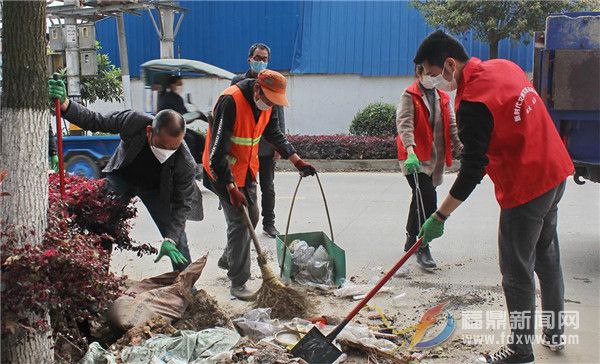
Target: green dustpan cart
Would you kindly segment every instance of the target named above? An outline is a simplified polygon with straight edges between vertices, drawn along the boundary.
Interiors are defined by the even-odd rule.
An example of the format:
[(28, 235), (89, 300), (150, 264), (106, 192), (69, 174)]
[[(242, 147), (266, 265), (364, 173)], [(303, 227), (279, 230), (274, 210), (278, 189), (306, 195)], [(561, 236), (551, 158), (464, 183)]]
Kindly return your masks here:
[(345, 251), (335, 244), (332, 226), (325, 195), (318, 174), (315, 175), (317, 179), (323, 199), (330, 230), (331, 238), (325, 233), (321, 231), (296, 233), (289, 234), (289, 229), (293, 207), (302, 178), (300, 177), (294, 193), (290, 208), (285, 235), (280, 235), (276, 236), (276, 240), (278, 260), (281, 271), (281, 277), (284, 281), (289, 282), (291, 278), (292, 264), (292, 258), (289, 248), (289, 244), (296, 239), (303, 240), (316, 249), (320, 246), (324, 246), (333, 263), (334, 269), (334, 277), (336, 285), (341, 285), (346, 276), (346, 272)]

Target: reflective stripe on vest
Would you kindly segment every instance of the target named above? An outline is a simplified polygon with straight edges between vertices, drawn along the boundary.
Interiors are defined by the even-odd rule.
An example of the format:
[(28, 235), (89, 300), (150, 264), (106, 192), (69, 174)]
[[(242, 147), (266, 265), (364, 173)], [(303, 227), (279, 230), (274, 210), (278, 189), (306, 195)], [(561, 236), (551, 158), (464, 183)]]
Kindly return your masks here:
[(232, 143), (244, 146), (253, 146), (259, 144), (260, 141), (262, 137), (262, 135), (257, 138), (246, 138), (234, 136), (231, 137), (231, 141)]

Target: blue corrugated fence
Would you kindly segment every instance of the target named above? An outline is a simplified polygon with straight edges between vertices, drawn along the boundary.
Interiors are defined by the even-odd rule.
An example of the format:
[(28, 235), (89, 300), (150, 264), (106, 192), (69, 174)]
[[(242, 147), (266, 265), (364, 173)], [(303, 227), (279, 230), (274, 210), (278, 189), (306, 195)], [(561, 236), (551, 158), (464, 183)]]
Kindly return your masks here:
[[(288, 70), (297, 74), (358, 74), (366, 76), (397, 76), (412, 75), (414, 67), (412, 61), (415, 51), (422, 39), (434, 29), (428, 26), (418, 11), (407, 2), (392, 1), (181, 1), (179, 5), (188, 9), (175, 42), (175, 56), (204, 61), (234, 72), (244, 72), (247, 68), (246, 53), (251, 43), (262, 42), (269, 44), (273, 52), (269, 67), (273, 69)], [(125, 19), (131, 76), (139, 76), (139, 65), (148, 60), (159, 58), (159, 40), (148, 14), (144, 13), (141, 17), (126, 14)], [(115, 19), (107, 19), (97, 23), (97, 36), (104, 50), (115, 64), (119, 65)], [(500, 43), (499, 57), (513, 60), (528, 72), (532, 67), (532, 45), (514, 44), (505, 40)], [(488, 45), (475, 40), (471, 34), (461, 38), (470, 55), (485, 59), (489, 57)]]

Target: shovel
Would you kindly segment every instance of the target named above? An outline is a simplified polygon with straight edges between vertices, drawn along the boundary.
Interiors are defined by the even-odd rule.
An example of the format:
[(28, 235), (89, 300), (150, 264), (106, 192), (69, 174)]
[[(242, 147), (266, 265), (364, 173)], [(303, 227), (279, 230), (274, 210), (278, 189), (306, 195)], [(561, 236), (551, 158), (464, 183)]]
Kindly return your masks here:
[[(392, 277), (398, 270), (421, 246), (423, 239), (421, 236), (416, 242), (400, 259), (394, 266), (377, 284), (366, 296), (348, 315), (331, 333), (326, 336), (321, 333), (315, 326), (298, 342), (291, 351), (294, 356), (302, 358), (310, 364), (333, 363), (342, 353), (332, 342), (344, 328), (368, 302)], [(420, 227), (425, 220), (424, 206), (418, 180), (418, 176), (416, 172), (412, 174), (415, 184), (416, 207)]]
[(342, 353), (332, 342), (344, 328), (370, 300), (392, 277), (398, 270), (422, 244), (423, 238), (419, 238), (415, 244), (408, 250), (394, 266), (377, 284), (366, 296), (346, 317), (331, 333), (326, 336), (322, 334), (320, 330), (314, 327), (294, 346), (291, 352), (295, 357), (300, 357), (310, 364), (314, 364), (333, 363)]

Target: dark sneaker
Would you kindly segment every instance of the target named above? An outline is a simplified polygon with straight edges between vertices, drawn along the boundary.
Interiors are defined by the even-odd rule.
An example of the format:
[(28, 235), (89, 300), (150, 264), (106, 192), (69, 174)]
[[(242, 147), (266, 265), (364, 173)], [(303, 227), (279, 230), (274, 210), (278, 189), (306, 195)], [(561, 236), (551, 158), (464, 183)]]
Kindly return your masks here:
[(543, 334), (541, 344), (546, 347), (547, 347), (552, 351), (559, 351), (564, 349), (566, 340), (564, 335), (552, 335), (552, 336), (545, 334)]
[(534, 357), (533, 353), (525, 355), (519, 354), (513, 350), (508, 347), (504, 346), (494, 353), (484, 354), (478, 358), (478, 362), (482, 363), (497, 364), (534, 364)]
[(274, 238), (278, 235), (280, 235), (280, 232), (272, 225), (268, 225), (270, 226), (263, 226), (263, 233), (268, 236), (272, 238)]
[(255, 296), (256, 294), (248, 289), (247, 289), (245, 285), (234, 287), (232, 286), (230, 290), (231, 295), (243, 301), (251, 301), (255, 300)]
[(229, 270), (229, 267), (227, 259), (223, 254), (219, 259), (218, 262), (218, 267), (224, 270)]
[(404, 247), (404, 251), (406, 252), (416, 243), (417, 237), (415, 236), (413, 236), (408, 233), (406, 233), (406, 239)]
[(429, 246), (425, 246), (427, 247), (421, 248), (415, 253), (416, 255), (417, 261), (420, 266), (424, 269), (430, 271), (437, 267), (437, 266), (433, 258), (432, 258)]

